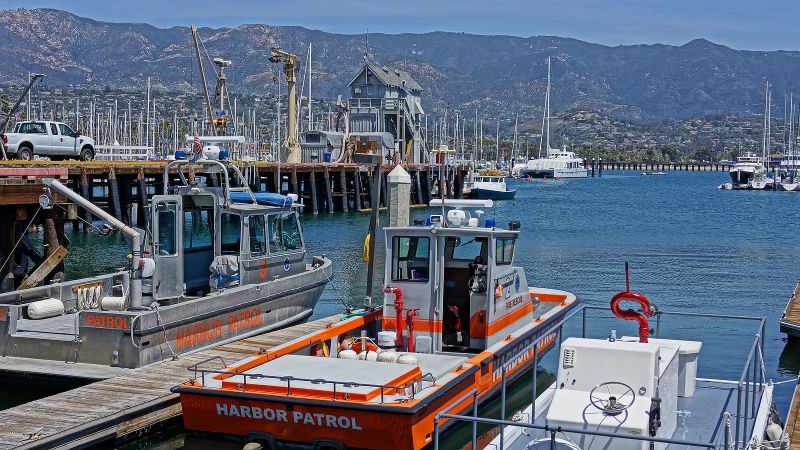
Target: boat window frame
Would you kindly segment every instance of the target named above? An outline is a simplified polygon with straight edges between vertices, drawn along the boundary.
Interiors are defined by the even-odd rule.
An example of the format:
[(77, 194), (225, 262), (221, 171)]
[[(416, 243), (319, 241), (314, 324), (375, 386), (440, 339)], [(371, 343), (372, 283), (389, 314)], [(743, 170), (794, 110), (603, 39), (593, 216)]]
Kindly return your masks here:
[[(248, 215), (247, 219), (248, 231), (248, 242), (249, 254), (251, 258), (259, 258), (267, 256), (269, 254), (269, 250), (266, 214), (262, 213)], [(258, 236), (254, 235), (259, 227), (262, 235), (259, 243)], [(254, 244), (261, 244), (261, 250), (254, 250)], [(254, 222), (258, 222), (260, 220), (261, 222), (260, 227)]]
[[(305, 247), (305, 243), (303, 234), (297, 211), (280, 211), (267, 214), (266, 218), (267, 245), (270, 255), (278, 255), (296, 253), (304, 251)], [(293, 221), (297, 230), (299, 242), (299, 246), (287, 249), (286, 244), (284, 228), (284, 221), (288, 216), (293, 216)], [(276, 219), (277, 226), (278, 240), (277, 247), (271, 238), (274, 232), (273, 221)]]
[[(158, 225), (157, 241), (158, 247), (158, 257), (174, 257), (178, 255), (178, 238), (177, 234), (178, 228), (178, 213), (180, 209), (176, 200), (167, 200), (156, 203), (156, 218)], [(171, 232), (168, 237), (171, 241), (171, 251), (162, 254), (163, 244), (162, 236), (164, 236), (165, 225), (171, 226)], [(171, 224), (162, 220), (162, 214), (171, 212), (172, 216)], [(165, 209), (158, 209), (163, 206)]]
[[(234, 255), (239, 256), (241, 255), (242, 237), (242, 215), (234, 212), (222, 212), (220, 215), (220, 228), (219, 232), (220, 248), (220, 255)], [(236, 218), (239, 223), (239, 228), (238, 237), (236, 241), (237, 250), (230, 249), (226, 249), (225, 232), (226, 228), (226, 216), (236, 217)], [(232, 242), (227, 245), (231, 245), (234, 243)]]
[[(404, 282), (425, 284), (430, 282), (431, 278), (431, 267), (432, 241), (431, 237), (422, 235), (395, 235), (392, 239), (391, 277), (392, 282)], [(401, 261), (400, 256), (400, 239), (419, 240), (424, 239), (427, 243), (427, 272), (424, 278), (402, 278), (398, 277), (398, 263)], [(409, 241), (408, 252), (404, 260), (423, 260), (416, 255), (419, 251), (419, 245), (415, 244), (413, 251), (414, 258), (408, 258), (412, 254), (411, 245)]]
[[(213, 250), (215, 225), (214, 222), (214, 213), (213, 209), (207, 208), (183, 208), (183, 220), (181, 225), (183, 228), (182, 242), (184, 253), (188, 253)], [(209, 228), (208, 233), (209, 242), (205, 245), (195, 245), (194, 240), (199, 234), (195, 233), (195, 229), (198, 225), (202, 225), (203, 219), (203, 213), (207, 214), (206, 220)], [(193, 217), (191, 221), (191, 227), (187, 228), (187, 216), (191, 218), (193, 212), (200, 212), (200, 223), (195, 223)]]
[[(516, 248), (516, 237), (510, 236), (505, 236), (503, 237), (495, 237), (495, 256), (494, 258), (496, 266), (505, 266), (513, 264), (514, 255)], [(501, 255), (505, 255), (505, 248), (507, 244), (504, 243), (511, 241), (511, 252), (508, 260), (501, 258)], [(503, 247), (501, 250), (501, 243), (503, 243)]]

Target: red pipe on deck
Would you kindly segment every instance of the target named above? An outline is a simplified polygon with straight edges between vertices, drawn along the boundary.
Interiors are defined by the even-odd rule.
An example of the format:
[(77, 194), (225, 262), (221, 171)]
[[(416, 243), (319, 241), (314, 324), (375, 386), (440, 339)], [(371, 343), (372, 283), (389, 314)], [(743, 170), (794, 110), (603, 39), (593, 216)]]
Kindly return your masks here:
[(405, 328), (405, 324), (402, 312), (403, 312), (404, 304), (401, 288), (397, 287), (387, 286), (384, 290), (385, 293), (391, 293), (395, 294), (395, 302), (394, 306), (396, 311), (396, 345), (398, 349), (403, 349), (403, 331)]
[(408, 330), (408, 347), (407, 351), (414, 353), (415, 349), (413, 334), (414, 326), (414, 320), (418, 315), (418, 310), (414, 309), (409, 309), (406, 313), (406, 323)]
[[(643, 294), (631, 291), (624, 292), (620, 292), (613, 296), (611, 300), (610, 307), (611, 311), (618, 317), (624, 320), (636, 320), (639, 325), (639, 341), (643, 343), (648, 343), (649, 325), (647, 318), (652, 315), (652, 311), (650, 307), (650, 302)], [(641, 305), (644, 315), (632, 309), (620, 310), (619, 303), (626, 300), (638, 302)]]

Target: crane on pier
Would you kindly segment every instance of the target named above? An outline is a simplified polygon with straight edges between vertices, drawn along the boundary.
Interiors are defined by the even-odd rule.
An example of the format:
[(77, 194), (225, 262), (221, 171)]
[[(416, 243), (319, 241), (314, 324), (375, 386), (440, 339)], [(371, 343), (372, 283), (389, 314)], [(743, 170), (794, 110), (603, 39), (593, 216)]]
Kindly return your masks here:
[(269, 61), (273, 63), (283, 63), (284, 67), (284, 71), (288, 87), (288, 106), (287, 137), (283, 144), (283, 148), (285, 153), (285, 162), (290, 163), (301, 163), (301, 154), (297, 134), (297, 108), (296, 75), (298, 68), (297, 55), (282, 50), (282, 49), (272, 46)]

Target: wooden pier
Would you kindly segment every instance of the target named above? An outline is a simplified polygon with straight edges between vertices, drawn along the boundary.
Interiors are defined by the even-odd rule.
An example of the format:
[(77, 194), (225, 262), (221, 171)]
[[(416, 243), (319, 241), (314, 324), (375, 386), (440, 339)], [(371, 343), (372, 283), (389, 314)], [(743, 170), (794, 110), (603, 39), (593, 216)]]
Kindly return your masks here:
[(154, 364), (105, 380), (92, 383), (72, 390), (14, 407), (0, 412), (0, 448), (43, 449), (83, 447), (100, 443), (124, 442), (137, 438), (163, 425), (175, 423), (181, 416), (181, 407), (178, 395), (170, 392), (170, 388), (191, 378), (193, 374), (186, 368), (213, 358), (202, 367), (220, 368), (223, 362), (231, 363), (338, 322), (341, 317), (337, 315), (244, 339), (193, 353), (181, 355), (179, 359)]
[(792, 295), (789, 300), (782, 316), (779, 322), (781, 332), (787, 334), (790, 340), (795, 340), (800, 338), (800, 281), (796, 286)]

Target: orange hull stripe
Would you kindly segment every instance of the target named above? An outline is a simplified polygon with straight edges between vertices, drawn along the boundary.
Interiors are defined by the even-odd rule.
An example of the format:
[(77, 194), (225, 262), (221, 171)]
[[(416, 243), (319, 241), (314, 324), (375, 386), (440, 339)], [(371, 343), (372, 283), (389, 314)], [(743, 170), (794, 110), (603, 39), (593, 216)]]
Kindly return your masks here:
[[(442, 322), (433, 320), (416, 318), (414, 321), (414, 331), (441, 333), (442, 331)], [(396, 317), (383, 317), (383, 329), (388, 330), (396, 330)]]
[(508, 326), (527, 315), (531, 314), (533, 310), (533, 303), (527, 303), (522, 307), (488, 324), (488, 335), (493, 335), (501, 331)]
[(566, 301), (567, 297), (566, 295), (560, 294), (547, 293), (537, 292), (531, 289), (530, 294), (531, 298), (537, 297), (541, 302), (556, 303), (561, 303)]

